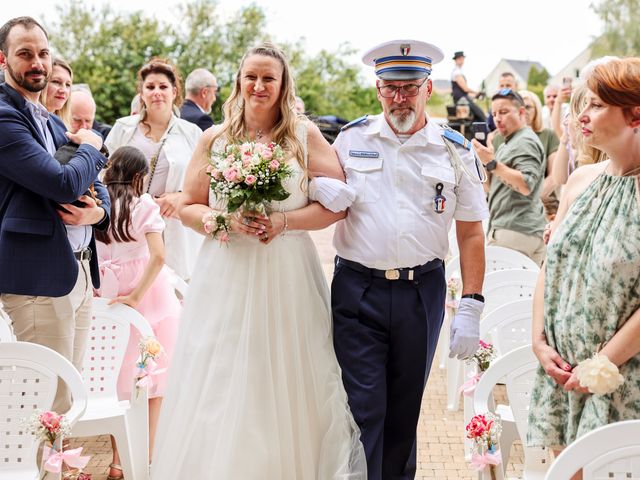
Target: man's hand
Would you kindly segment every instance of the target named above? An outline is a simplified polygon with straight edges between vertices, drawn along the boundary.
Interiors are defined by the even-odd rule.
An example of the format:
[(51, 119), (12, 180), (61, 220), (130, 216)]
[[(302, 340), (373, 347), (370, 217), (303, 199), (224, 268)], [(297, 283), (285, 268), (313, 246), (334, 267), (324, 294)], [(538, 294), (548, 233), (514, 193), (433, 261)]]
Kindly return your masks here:
[(73, 142), (80, 145), (83, 144), (88, 144), (94, 147), (99, 151), (102, 147), (103, 141), (101, 137), (90, 130), (84, 129), (80, 129), (74, 134), (70, 132), (66, 132), (66, 136)]
[(158, 204), (160, 208), (160, 212), (163, 217), (167, 217), (179, 219), (178, 210), (179, 212), (179, 204), (182, 193), (180, 192), (174, 192), (172, 193), (167, 193), (163, 194), (158, 197), (154, 197), (154, 201)]
[(77, 199), (87, 205), (83, 208), (76, 207), (72, 204), (60, 204), (66, 211), (58, 210), (58, 214), (65, 225), (93, 225), (98, 223), (104, 218), (106, 211), (97, 205), (96, 201), (91, 196), (83, 195)]
[(449, 358), (456, 357), (461, 360), (472, 356), (478, 348), (479, 344), (479, 325), (484, 303), (472, 298), (461, 298), (459, 305), (450, 327), (450, 349)]
[(493, 148), (489, 142), (488, 145), (490, 146), (485, 146), (475, 139), (472, 139), (472, 144), (481, 162), (485, 165), (489, 162), (495, 158), (494, 152)]

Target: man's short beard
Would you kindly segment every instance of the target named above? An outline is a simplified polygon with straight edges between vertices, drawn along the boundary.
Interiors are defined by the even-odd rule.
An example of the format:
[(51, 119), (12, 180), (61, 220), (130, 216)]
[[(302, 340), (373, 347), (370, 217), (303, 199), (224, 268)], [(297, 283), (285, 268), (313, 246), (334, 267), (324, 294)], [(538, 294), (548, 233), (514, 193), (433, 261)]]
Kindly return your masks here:
[(50, 76), (45, 75), (42, 81), (37, 83), (33, 83), (28, 80), (26, 76), (16, 75), (8, 61), (7, 64), (6, 72), (13, 80), (16, 84), (28, 91), (33, 93), (37, 93), (42, 91), (47, 85)]
[(396, 116), (392, 112), (388, 115), (391, 124), (398, 133), (404, 133), (410, 130), (413, 126), (416, 120), (416, 114), (414, 110), (410, 110), (408, 114)]

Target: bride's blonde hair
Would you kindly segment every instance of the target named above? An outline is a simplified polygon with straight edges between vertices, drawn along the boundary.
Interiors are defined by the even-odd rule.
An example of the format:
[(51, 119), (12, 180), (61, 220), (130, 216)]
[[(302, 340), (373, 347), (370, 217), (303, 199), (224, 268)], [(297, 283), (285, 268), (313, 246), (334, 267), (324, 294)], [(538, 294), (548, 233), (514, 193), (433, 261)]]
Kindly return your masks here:
[(249, 56), (260, 55), (274, 58), (281, 64), (283, 69), (279, 102), (279, 117), (271, 133), (273, 141), (277, 143), (290, 155), (295, 157), (304, 171), (307, 172), (304, 163), (305, 154), (303, 146), (296, 134), (296, 129), (298, 122), (303, 121), (294, 110), (295, 104), (295, 86), (285, 54), (281, 49), (267, 42), (250, 49), (244, 54), (235, 77), (235, 82), (231, 94), (223, 106), (224, 121), (221, 127), (212, 138), (208, 148), (211, 149), (217, 139), (224, 136), (227, 143), (238, 143), (247, 139), (249, 133), (246, 126), (244, 117), (245, 105), (241, 93), (241, 72), (245, 61)]

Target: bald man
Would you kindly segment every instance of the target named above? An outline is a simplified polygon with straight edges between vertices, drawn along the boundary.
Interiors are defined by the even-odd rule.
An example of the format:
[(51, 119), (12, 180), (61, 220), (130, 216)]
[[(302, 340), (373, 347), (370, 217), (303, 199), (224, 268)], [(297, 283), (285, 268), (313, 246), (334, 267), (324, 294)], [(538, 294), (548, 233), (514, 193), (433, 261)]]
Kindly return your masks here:
[(69, 99), (71, 108), (71, 121), (70, 132), (75, 133), (81, 128), (92, 130), (96, 112), (96, 104), (91, 94), (83, 90), (72, 91)]

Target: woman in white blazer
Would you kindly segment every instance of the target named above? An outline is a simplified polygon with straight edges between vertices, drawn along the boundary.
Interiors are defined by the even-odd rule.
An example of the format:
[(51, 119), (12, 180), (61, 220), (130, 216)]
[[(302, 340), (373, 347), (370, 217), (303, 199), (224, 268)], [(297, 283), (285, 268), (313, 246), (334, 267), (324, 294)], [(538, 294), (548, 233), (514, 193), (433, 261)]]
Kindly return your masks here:
[(178, 208), (186, 169), (202, 131), (195, 125), (175, 115), (182, 100), (181, 78), (175, 67), (165, 60), (154, 58), (141, 68), (138, 73), (138, 89), (142, 104), (140, 113), (117, 120), (105, 143), (110, 152), (125, 145), (138, 147), (144, 153), (150, 163), (150, 172), (145, 182), (144, 191), (150, 193), (158, 204), (166, 224), (164, 239), (166, 247), (165, 261), (182, 279), (189, 280), (203, 237), (193, 230), (183, 226), (178, 216)]

